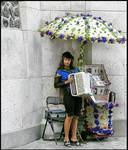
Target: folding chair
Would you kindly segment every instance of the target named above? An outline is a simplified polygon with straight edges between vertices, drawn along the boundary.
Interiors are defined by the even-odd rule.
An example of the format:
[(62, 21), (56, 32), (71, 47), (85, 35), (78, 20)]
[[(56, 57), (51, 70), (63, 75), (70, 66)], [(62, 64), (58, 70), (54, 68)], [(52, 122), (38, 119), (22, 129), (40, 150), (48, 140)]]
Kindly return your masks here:
[[(61, 133), (60, 132), (60, 137), (58, 138), (56, 138), (56, 135), (54, 127), (54, 122), (60, 122), (64, 123), (64, 118), (65, 120), (66, 114), (65, 109), (63, 103), (59, 97), (54, 97), (48, 96), (46, 100), (47, 110), (45, 110), (45, 115), (46, 121), (42, 136), (43, 139), (46, 140), (55, 140), (55, 141), (57, 145), (57, 141), (58, 139), (60, 140), (62, 136), (64, 128), (64, 126), (62, 126)], [(53, 131), (54, 139), (51, 139), (45, 138), (45, 130), (46, 132), (47, 123), (49, 123), (52, 130)]]

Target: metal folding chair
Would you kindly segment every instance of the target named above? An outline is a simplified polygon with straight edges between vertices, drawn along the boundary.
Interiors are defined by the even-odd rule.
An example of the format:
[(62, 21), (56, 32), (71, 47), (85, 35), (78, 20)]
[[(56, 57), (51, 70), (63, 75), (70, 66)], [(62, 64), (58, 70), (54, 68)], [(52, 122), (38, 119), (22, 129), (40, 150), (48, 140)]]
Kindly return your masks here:
[[(64, 123), (65, 118), (66, 114), (64, 106), (62, 100), (58, 97), (54, 97), (48, 96), (46, 100), (47, 110), (45, 110), (45, 115), (46, 121), (42, 136), (43, 139), (46, 140), (55, 140), (55, 141), (57, 145), (57, 140), (60, 140), (62, 136), (64, 128), (64, 126), (62, 126), (62, 127), (59, 138), (56, 137), (55, 129), (54, 126), (54, 122), (60, 122)], [(45, 133), (47, 125), (47, 123), (49, 123), (52, 130), (53, 131), (54, 139), (51, 139), (45, 138)]]

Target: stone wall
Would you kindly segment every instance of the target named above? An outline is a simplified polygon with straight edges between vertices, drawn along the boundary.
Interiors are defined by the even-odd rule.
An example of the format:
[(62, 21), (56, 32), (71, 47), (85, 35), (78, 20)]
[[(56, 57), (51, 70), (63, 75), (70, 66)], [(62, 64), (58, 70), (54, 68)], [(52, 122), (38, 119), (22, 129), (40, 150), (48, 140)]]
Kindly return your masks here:
[[(40, 36), (38, 30), (40, 23), (40, 2), (31, 2), (18, 2), (17, 6), (13, 6), (12, 10), (17, 7), (19, 12), (20, 26), (17, 28), (13, 26), (12, 27), (8, 26), (9, 27), (3, 26), (1, 30), (2, 32), (2, 147), (4, 148), (13, 147), (24, 144), (37, 139), (40, 137), (40, 121), (41, 123), (43, 109), (42, 108), (43, 103), (42, 102), (43, 92), (42, 94), (43, 89), (42, 66), (42, 54), (41, 41)], [(5, 2), (9, 4), (12, 2)]]
[[(62, 1), (58, 2), (44, 1), (22, 1), (15, 3), (8, 1), (1, 3), (1, 8), (4, 9), (6, 4), (8, 9), (8, 10), (19, 9), (15, 12), (19, 12), (18, 16), (19, 22), (20, 22), (18, 26), (11, 26), (9, 25), (7, 26), (3, 24), (3, 18), (5, 17), (3, 14), (3, 9), (1, 14), (2, 30), (1, 28), (2, 34), (2, 102), (2, 148), (16, 147), (16, 146), (25, 144), (33, 141), (41, 137), (41, 122), (44, 117), (44, 110), (46, 106), (46, 96), (55, 96), (59, 95), (59, 90), (55, 90), (53, 86), (53, 80), (54, 74), (60, 60), (61, 54), (66, 50), (73, 51), (72, 46), (72, 42), (70, 41), (57, 40), (53, 41), (47, 37), (41, 38), (38, 30), (41, 24), (45, 21), (53, 19), (58, 15), (60, 16), (65, 14), (65, 12), (70, 11), (74, 13), (78, 11), (82, 12), (85, 11), (85, 2), (75, 2), (80, 6), (78, 10), (77, 9), (73, 2), (66, 2)], [(10, 11), (7, 14), (12, 18)]]

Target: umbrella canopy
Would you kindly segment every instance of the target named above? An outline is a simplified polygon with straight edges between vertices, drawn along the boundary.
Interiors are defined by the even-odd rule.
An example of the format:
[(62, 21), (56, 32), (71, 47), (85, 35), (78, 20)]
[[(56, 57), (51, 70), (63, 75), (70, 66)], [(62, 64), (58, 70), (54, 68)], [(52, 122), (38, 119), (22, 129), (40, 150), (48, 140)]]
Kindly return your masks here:
[(118, 42), (119, 43), (124, 43), (126, 39), (125, 38), (121, 33), (121, 31), (120, 30), (116, 30), (112, 25), (112, 23), (108, 23), (100, 17), (93, 17), (92, 15), (88, 14), (80, 14), (82, 15), (76, 14), (78, 15), (67, 15), (63, 17), (56, 17), (53, 21), (49, 22), (46, 22), (46, 26), (42, 28), (40, 28), (40, 32), (43, 34), (46, 34), (50, 36), (52, 38), (50, 39), (58, 38), (66, 40), (72, 39), (73, 40), (77, 40), (81, 42), (85, 42), (89, 41), (93, 43), (95, 42), (112, 43)]
[[(49, 35), (51, 39), (54, 39), (59, 38), (65, 40), (77, 40), (81, 43), (80, 52), (80, 56), (78, 59), (78, 61), (83, 61), (81, 58), (83, 57), (84, 49), (83, 50), (83, 45), (89, 43), (87, 42), (96, 43), (100, 43), (100, 42), (113, 44), (114, 43), (118, 43), (122, 44), (125, 43), (126, 39), (122, 34), (120, 30), (116, 30), (113, 26), (112, 23), (109, 23), (101, 18), (102, 17), (95, 17), (89, 14), (79, 14), (75, 15), (69, 14), (67, 14), (63, 17), (57, 17), (53, 20), (50, 22), (47, 21), (45, 26), (41, 28), (40, 27), (41, 36), (43, 36), (45, 34)], [(83, 62), (79, 63), (82, 64)]]

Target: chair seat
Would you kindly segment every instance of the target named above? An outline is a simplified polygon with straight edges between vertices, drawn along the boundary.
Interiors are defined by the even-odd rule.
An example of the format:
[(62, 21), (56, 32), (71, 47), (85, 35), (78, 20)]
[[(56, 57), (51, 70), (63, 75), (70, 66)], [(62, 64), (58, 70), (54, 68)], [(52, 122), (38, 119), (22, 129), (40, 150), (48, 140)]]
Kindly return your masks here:
[(48, 112), (53, 113), (60, 114), (61, 113), (65, 113), (65, 110), (58, 109), (56, 110), (51, 110)]
[[(66, 114), (65, 108), (63, 103), (62, 103), (60, 98), (58, 97), (52, 97), (48, 96), (46, 100), (47, 108), (45, 111), (45, 115), (46, 121), (42, 136), (43, 139), (46, 140), (50, 140), (47, 138), (45, 138), (45, 132), (47, 124), (48, 123), (49, 123), (53, 132), (54, 137), (53, 141), (54, 139), (57, 145), (57, 141), (58, 137), (57, 139), (56, 134), (54, 127), (54, 122), (59, 122), (64, 123), (65, 118)], [(63, 131), (63, 126), (62, 124), (62, 128), (60, 133), (59, 140), (61, 139)]]
[(65, 111), (65, 108), (63, 104), (56, 104), (58, 105), (54, 104), (48, 104), (49, 111), (50, 110), (61, 110)]
[[(45, 118), (47, 118), (48, 116), (48, 118), (51, 117), (52, 117), (52, 119), (56, 120), (54, 119), (59, 120), (59, 117), (61, 121), (64, 117), (65, 119), (65, 114), (67, 113), (63, 110), (54, 110), (48, 111), (50, 110), (45, 110)], [(50, 115), (51, 116), (49, 116), (49, 115)]]

